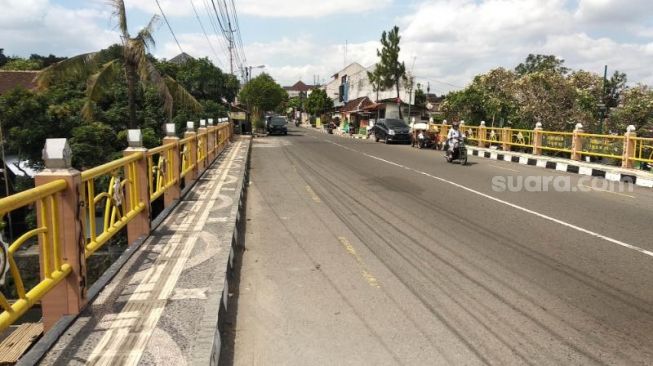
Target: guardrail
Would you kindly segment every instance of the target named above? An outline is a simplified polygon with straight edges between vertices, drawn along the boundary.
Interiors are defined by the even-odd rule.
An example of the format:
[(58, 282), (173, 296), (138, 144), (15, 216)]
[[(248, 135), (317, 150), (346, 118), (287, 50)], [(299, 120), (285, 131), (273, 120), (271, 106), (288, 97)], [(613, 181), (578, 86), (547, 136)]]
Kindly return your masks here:
[[(0, 291), (0, 331), (4, 330), (21, 318), (31, 307), (41, 301), (44, 327), (48, 331), (63, 315), (77, 314), (84, 307), (86, 300), (86, 260), (126, 228), (129, 245), (150, 232), (151, 219), (150, 214), (152, 202), (163, 197), (165, 208), (180, 198), (182, 181), (187, 187), (207, 168), (226, 147), (233, 134), (233, 127), (229, 122), (213, 126), (210, 118), (208, 127), (200, 127), (200, 133), (194, 133), (194, 124), (190, 122), (184, 138), (180, 139), (174, 135), (175, 125), (166, 125), (167, 136), (163, 141), (163, 145), (149, 150), (143, 148), (139, 129), (128, 132), (130, 146), (122, 158), (82, 172), (70, 168), (70, 150), (66, 139), (48, 139), (44, 150), (45, 170), (37, 175), (35, 188), (0, 199), (0, 216), (3, 217), (14, 210), (36, 205), (37, 226), (21, 235), (8, 246), (7, 257), (9, 268), (8, 278), (12, 279), (17, 297), (11, 301)], [(21, 272), (14, 259), (15, 252), (29, 241), (38, 240), (41, 280), (32, 289), (26, 289)]]
[[(573, 132), (549, 131), (544, 131), (539, 123), (534, 130), (488, 127), (483, 123), (479, 126), (470, 126), (463, 123), (460, 128), (469, 141), (475, 142), (479, 147), (494, 147), (506, 151), (510, 151), (514, 149), (525, 150), (536, 155), (558, 155), (562, 154), (574, 160), (580, 160), (584, 157), (602, 158), (620, 162), (623, 168), (632, 168), (637, 164), (653, 164), (653, 138), (636, 137), (634, 126), (629, 126), (627, 132), (623, 135), (605, 135), (585, 133), (582, 129), (582, 125), (578, 124)], [(445, 138), (451, 125), (443, 124), (430, 124), (438, 129), (441, 138)]]

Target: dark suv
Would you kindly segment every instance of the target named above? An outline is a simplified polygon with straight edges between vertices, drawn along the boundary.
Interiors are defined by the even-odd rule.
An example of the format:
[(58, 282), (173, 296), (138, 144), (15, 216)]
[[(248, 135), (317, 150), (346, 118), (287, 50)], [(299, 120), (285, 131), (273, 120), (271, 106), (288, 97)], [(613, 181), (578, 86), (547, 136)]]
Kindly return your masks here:
[(371, 131), (375, 137), (375, 141), (383, 140), (387, 144), (391, 142), (411, 142), (410, 128), (404, 121), (397, 119), (380, 119), (373, 127)]
[(280, 117), (276, 116), (271, 118), (268, 124), (268, 133), (271, 134), (280, 134), (287, 135), (288, 132), (287, 127), (287, 121), (284, 117)]

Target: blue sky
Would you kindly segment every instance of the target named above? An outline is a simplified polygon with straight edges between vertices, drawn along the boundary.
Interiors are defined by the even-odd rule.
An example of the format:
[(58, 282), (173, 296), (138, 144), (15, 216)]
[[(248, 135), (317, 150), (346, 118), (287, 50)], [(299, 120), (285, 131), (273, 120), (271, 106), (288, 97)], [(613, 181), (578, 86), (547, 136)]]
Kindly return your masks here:
[[(653, 86), (653, 7), (648, 0), (301, 0), (235, 0), (248, 65), (266, 64), (266, 70), (282, 84), (290, 84), (299, 79), (311, 83), (315, 74), (325, 81), (348, 62), (358, 62), (367, 67), (375, 62), (380, 33), (396, 24), (400, 26), (402, 37), (402, 56), (417, 78), (423, 84), (430, 83), (434, 92), (441, 93), (464, 86), (477, 74), (499, 66), (512, 68), (530, 53), (554, 54), (564, 59), (570, 68), (601, 72), (604, 65), (627, 72), (632, 83), (642, 82)], [(8, 54), (52, 53), (67, 56), (102, 48), (118, 40), (114, 21), (109, 20), (111, 11), (104, 0), (0, 0), (0, 46)], [(159, 0), (184, 50), (195, 57), (209, 57), (222, 68), (228, 69), (225, 42), (213, 32), (204, 4), (211, 0), (193, 0), (215, 51), (211, 50), (192, 11), (191, 0)], [(134, 33), (159, 11), (154, 0), (126, 0), (130, 29)], [(153, 51), (156, 56), (170, 58), (179, 52), (165, 23), (161, 22), (155, 35), (157, 46)], [(344, 46), (348, 42), (346, 61)]]

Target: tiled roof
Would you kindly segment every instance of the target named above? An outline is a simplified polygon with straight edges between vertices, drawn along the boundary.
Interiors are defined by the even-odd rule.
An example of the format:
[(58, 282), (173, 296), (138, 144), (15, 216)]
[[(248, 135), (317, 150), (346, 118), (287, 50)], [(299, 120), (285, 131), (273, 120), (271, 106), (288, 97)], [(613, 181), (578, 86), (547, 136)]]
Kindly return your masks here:
[(0, 70), (0, 94), (3, 94), (10, 90), (20, 86), (27, 89), (33, 89), (37, 86), (34, 80), (38, 72), (36, 71), (18, 71)]
[(292, 86), (287, 86), (283, 88), (286, 90), (303, 92), (306, 92), (317, 88), (317, 86), (312, 85), (308, 85), (302, 82), (303, 81), (299, 81)]
[(367, 97), (360, 97), (349, 101), (342, 107), (340, 111), (343, 112), (350, 112), (363, 110), (363, 109), (374, 105), (376, 104)]

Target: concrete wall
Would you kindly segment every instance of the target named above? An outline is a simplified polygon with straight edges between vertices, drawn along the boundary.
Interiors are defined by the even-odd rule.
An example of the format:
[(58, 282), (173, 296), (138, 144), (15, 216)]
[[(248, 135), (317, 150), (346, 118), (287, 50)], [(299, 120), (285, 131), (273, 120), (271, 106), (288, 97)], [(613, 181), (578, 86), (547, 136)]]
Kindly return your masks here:
[[(339, 88), (343, 76), (347, 75), (349, 85), (348, 100), (352, 100), (357, 98), (366, 96), (372, 100), (376, 100), (377, 96), (367, 75), (368, 71), (373, 71), (375, 65), (366, 68), (357, 63), (352, 63), (337, 73), (335, 78), (332, 79), (324, 88), (330, 98), (333, 99), (335, 104), (339, 106)], [(396, 97), (396, 89), (382, 91), (378, 94), (380, 100)], [(400, 97), (404, 102), (408, 102), (409, 98), (409, 94), (405, 89), (403, 82), (400, 87)], [(414, 98), (414, 92), (411, 100), (411, 102)]]

